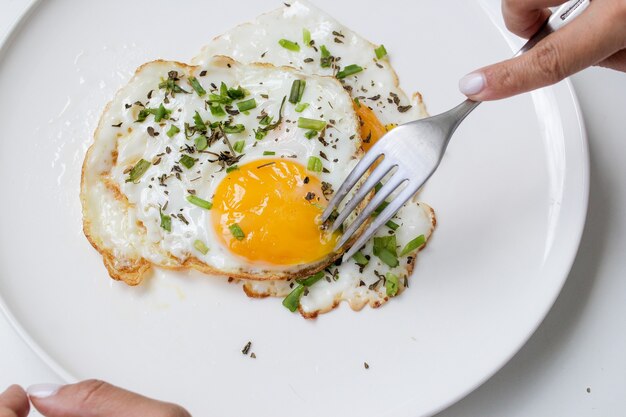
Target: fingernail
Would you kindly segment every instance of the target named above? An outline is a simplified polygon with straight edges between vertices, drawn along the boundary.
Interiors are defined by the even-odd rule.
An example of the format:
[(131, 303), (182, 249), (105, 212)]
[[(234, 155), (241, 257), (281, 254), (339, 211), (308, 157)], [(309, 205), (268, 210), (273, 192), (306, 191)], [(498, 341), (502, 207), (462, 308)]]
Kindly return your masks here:
[(43, 384), (38, 384), (32, 385), (27, 388), (27, 392), (29, 396), (39, 398), (45, 398), (53, 396), (59, 391), (62, 386), (63, 385), (51, 383), (45, 383)]
[(465, 95), (474, 95), (480, 93), (484, 88), (486, 84), (484, 74), (480, 73), (470, 73), (462, 78), (459, 82), (459, 90)]

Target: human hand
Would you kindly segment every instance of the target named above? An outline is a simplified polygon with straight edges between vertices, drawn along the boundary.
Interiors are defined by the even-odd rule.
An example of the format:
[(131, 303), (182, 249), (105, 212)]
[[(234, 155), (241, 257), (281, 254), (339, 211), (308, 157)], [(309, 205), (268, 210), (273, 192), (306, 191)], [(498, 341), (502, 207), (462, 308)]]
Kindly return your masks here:
[[(483, 101), (505, 98), (553, 84), (589, 66), (597, 65), (626, 72), (626, 0), (593, 0), (587, 9), (569, 24), (544, 39), (528, 52), (518, 57), (480, 69), (462, 78), (459, 83), (459, 89), (472, 100)], [(563, 4), (566, 0), (502, 0), (502, 9), (507, 28), (512, 32), (524, 38), (529, 38), (536, 32), (550, 15), (549, 7)]]
[(192, 417), (185, 409), (175, 404), (158, 401), (127, 391), (104, 382), (95, 380), (89, 380), (74, 384), (62, 386), (49, 384), (35, 385), (28, 388), (28, 398), (22, 387), (12, 386), (0, 396), (0, 417), (27, 417), (29, 410), (29, 399), (38, 411), (46, 417), (137, 417)]

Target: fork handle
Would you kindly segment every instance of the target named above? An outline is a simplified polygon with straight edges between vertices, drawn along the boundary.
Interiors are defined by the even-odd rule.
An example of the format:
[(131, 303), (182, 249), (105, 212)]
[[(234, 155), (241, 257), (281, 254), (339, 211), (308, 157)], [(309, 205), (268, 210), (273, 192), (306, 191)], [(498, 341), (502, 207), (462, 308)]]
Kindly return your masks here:
[[(556, 9), (541, 27), (513, 57), (517, 57), (528, 51), (549, 35), (560, 29), (569, 23), (582, 13), (590, 4), (591, 0), (570, 0)], [(443, 115), (453, 118), (453, 131), (481, 102), (468, 99)]]

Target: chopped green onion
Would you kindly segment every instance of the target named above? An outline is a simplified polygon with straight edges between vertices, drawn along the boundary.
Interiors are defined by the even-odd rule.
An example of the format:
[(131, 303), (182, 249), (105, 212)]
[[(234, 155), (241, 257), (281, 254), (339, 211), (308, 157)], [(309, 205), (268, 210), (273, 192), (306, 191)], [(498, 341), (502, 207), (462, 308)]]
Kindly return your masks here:
[(264, 116), (259, 122), (259, 124), (265, 126), (269, 125), (272, 121), (273, 117), (269, 116)]
[(199, 113), (196, 111), (193, 117), (193, 119), (195, 124), (196, 130), (205, 131), (207, 130), (207, 127)]
[(310, 158), (309, 156), (307, 168), (309, 171), (316, 172), (321, 172), (323, 168), (321, 160), (318, 157), (312, 156)]
[(205, 255), (208, 253), (209, 249), (206, 245), (205, 243), (200, 240), (195, 240), (194, 244), (194, 248), (204, 255)]
[(306, 84), (306, 81), (302, 80), (294, 80), (291, 88), (289, 100), (292, 104), (297, 104), (302, 98)]
[(361, 104), (358, 97), (356, 97), (355, 96), (354, 101), (359, 109), (361, 106)]
[(300, 47), (297, 43), (284, 39), (280, 39), (278, 43), (284, 48), (294, 52), (298, 52), (300, 51)]
[(240, 226), (236, 223), (235, 223), (229, 226), (229, 230), (230, 230), (232, 235), (238, 240), (242, 240), (246, 237), (243, 231)]
[(311, 139), (317, 136), (319, 132), (318, 132), (315, 130), (310, 130), (305, 133), (305, 137), (310, 140)]
[(298, 285), (292, 290), (290, 294), (286, 296), (282, 303), (284, 307), (286, 307), (289, 311), (294, 312), (297, 310), (300, 304), (300, 300), (306, 288), (302, 285)]
[(316, 283), (323, 278), (324, 278), (325, 275), (323, 271), (321, 271), (317, 273), (316, 274), (304, 279), (297, 279), (296, 281), (300, 284), (306, 287), (310, 287)]
[(262, 140), (266, 136), (268, 132), (264, 130), (260, 129), (256, 130), (254, 130), (256, 140)]
[(357, 265), (363, 266), (367, 265), (369, 262), (369, 260), (359, 251), (359, 252), (354, 253), (353, 258)]
[(239, 86), (237, 89), (231, 88), (228, 89), (227, 92), (228, 97), (234, 100), (242, 99), (244, 98), (246, 94), (244, 90)]
[(233, 149), (237, 152), (241, 154), (245, 146), (245, 141), (243, 140), (242, 140), (235, 142), (235, 144), (233, 145)]
[(238, 106), (239, 111), (243, 112), (256, 108), (257, 106), (256, 100), (252, 97), (251, 99), (237, 103), (237, 108)]
[(192, 87), (201, 98), (205, 95), (206, 95), (206, 91), (195, 77), (189, 77), (188, 80), (190, 84)]
[(298, 103), (295, 108), (295, 111), (299, 113), (300, 113), (305, 110), (305, 109), (309, 107), (310, 104), (308, 103)]
[(389, 204), (389, 202), (385, 201), (379, 205), (374, 211), (372, 215), (374, 217), (378, 216)]
[(423, 245), (426, 241), (426, 240), (424, 235), (421, 235), (416, 238), (412, 240), (404, 247), (400, 253), (400, 257), (404, 256), (416, 249), (417, 249)]
[(160, 209), (160, 216), (161, 220), (160, 227), (169, 232), (171, 232), (171, 216), (169, 215), (164, 215)]
[(167, 132), (166, 131), (167, 136), (171, 138), (180, 132), (180, 130), (177, 126), (173, 125), (172, 124)]
[(320, 46), (321, 53), (321, 57), (320, 64), (322, 68), (327, 68), (331, 66), (331, 55), (329, 51), (324, 44)]
[(263, 156), (273, 156), (277, 153), (273, 151), (264, 151), (263, 154)]
[(396, 230), (399, 228), (399, 225), (396, 223), (390, 220), (386, 223), (386, 226), (395, 231)]
[(391, 235), (393, 236), (377, 237), (374, 238), (374, 244), (373, 251), (374, 255), (378, 257), (382, 262), (393, 268), (394, 267), (398, 266), (399, 263), (397, 255), (396, 239), (395, 235)]
[(163, 118), (167, 119), (169, 115), (171, 112), (171, 110), (167, 110), (162, 103), (157, 110), (155, 114), (155, 122), (160, 122)]
[(182, 155), (180, 159), (180, 163), (188, 169), (191, 169), (194, 165), (196, 161), (196, 160), (188, 155), (184, 154), (186, 155)]
[(209, 104), (209, 108), (211, 112), (212, 115), (216, 117), (222, 117), (226, 116), (226, 113), (222, 106), (218, 103), (210, 102)]
[(230, 173), (239, 169), (238, 165), (233, 165), (231, 166), (226, 169), (226, 173)]
[(209, 210), (214, 206), (211, 202), (207, 201), (195, 196), (196, 195), (188, 195), (186, 199), (190, 203), (204, 209)]
[(198, 151), (202, 151), (206, 149), (208, 146), (208, 141), (206, 137), (207, 136), (200, 136), (195, 139), (195, 144), (196, 148)]
[(229, 98), (228, 93), (228, 89), (227, 85), (223, 82), (221, 82), (220, 87), (220, 96), (222, 97)]
[(345, 78), (363, 71), (363, 68), (357, 65), (354, 64), (346, 66), (342, 71), (337, 72), (336, 78), (341, 79)]
[(381, 59), (387, 55), (387, 51), (383, 44), (379, 46), (379, 47), (375, 49), (375, 52), (377, 59)]
[(208, 102), (211, 103), (215, 103), (227, 105), (232, 103), (232, 99), (227, 95), (218, 95), (211, 93), (210, 95), (209, 93), (209, 98)]
[(300, 128), (319, 131), (323, 130), (326, 126), (326, 122), (322, 120), (309, 119), (307, 118), (300, 117), (298, 120), (298, 127)]
[(306, 28), (303, 28), (303, 42), (305, 46), (310, 46), (311, 44), (311, 35), (310, 31)]
[(239, 124), (233, 125), (226, 124), (222, 127), (225, 133), (240, 133), (244, 131), (245, 130), (245, 126), (243, 124)]
[(399, 286), (399, 280), (398, 276), (389, 272), (386, 275), (385, 287), (387, 296), (392, 297), (396, 296), (398, 292)]
[(140, 159), (132, 169), (129, 173), (129, 176), (126, 182), (131, 182), (135, 183), (142, 177), (151, 165), (150, 162), (143, 159)]

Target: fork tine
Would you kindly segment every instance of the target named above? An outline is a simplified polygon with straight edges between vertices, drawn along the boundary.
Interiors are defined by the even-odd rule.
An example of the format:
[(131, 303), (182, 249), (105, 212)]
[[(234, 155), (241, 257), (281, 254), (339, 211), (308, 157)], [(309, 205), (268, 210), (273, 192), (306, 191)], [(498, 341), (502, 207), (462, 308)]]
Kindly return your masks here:
[(334, 231), (347, 219), (350, 214), (364, 199), (369, 192), (397, 165), (390, 163), (386, 163), (386, 159), (380, 162), (380, 163), (368, 177), (364, 184), (359, 188), (357, 192), (339, 214), (337, 218), (334, 222), (331, 230)]
[(408, 184), (376, 218), (368, 227), (365, 232), (361, 235), (344, 256), (344, 259), (349, 259), (367, 242), (372, 238), (379, 228), (388, 222), (397, 212), (417, 191), (419, 187), (412, 186), (412, 184)]
[(371, 215), (382, 202), (404, 182), (408, 179), (397, 171), (375, 195), (374, 197), (362, 211), (344, 233), (335, 248), (336, 250), (343, 246), (352, 236), (358, 229)]
[(359, 162), (350, 173), (339, 189), (334, 195), (322, 215), (322, 222), (325, 222), (329, 218), (333, 211), (341, 202), (358, 181), (367, 171), (373, 163), (374, 164), (382, 155), (382, 153), (374, 152), (371, 149)]

